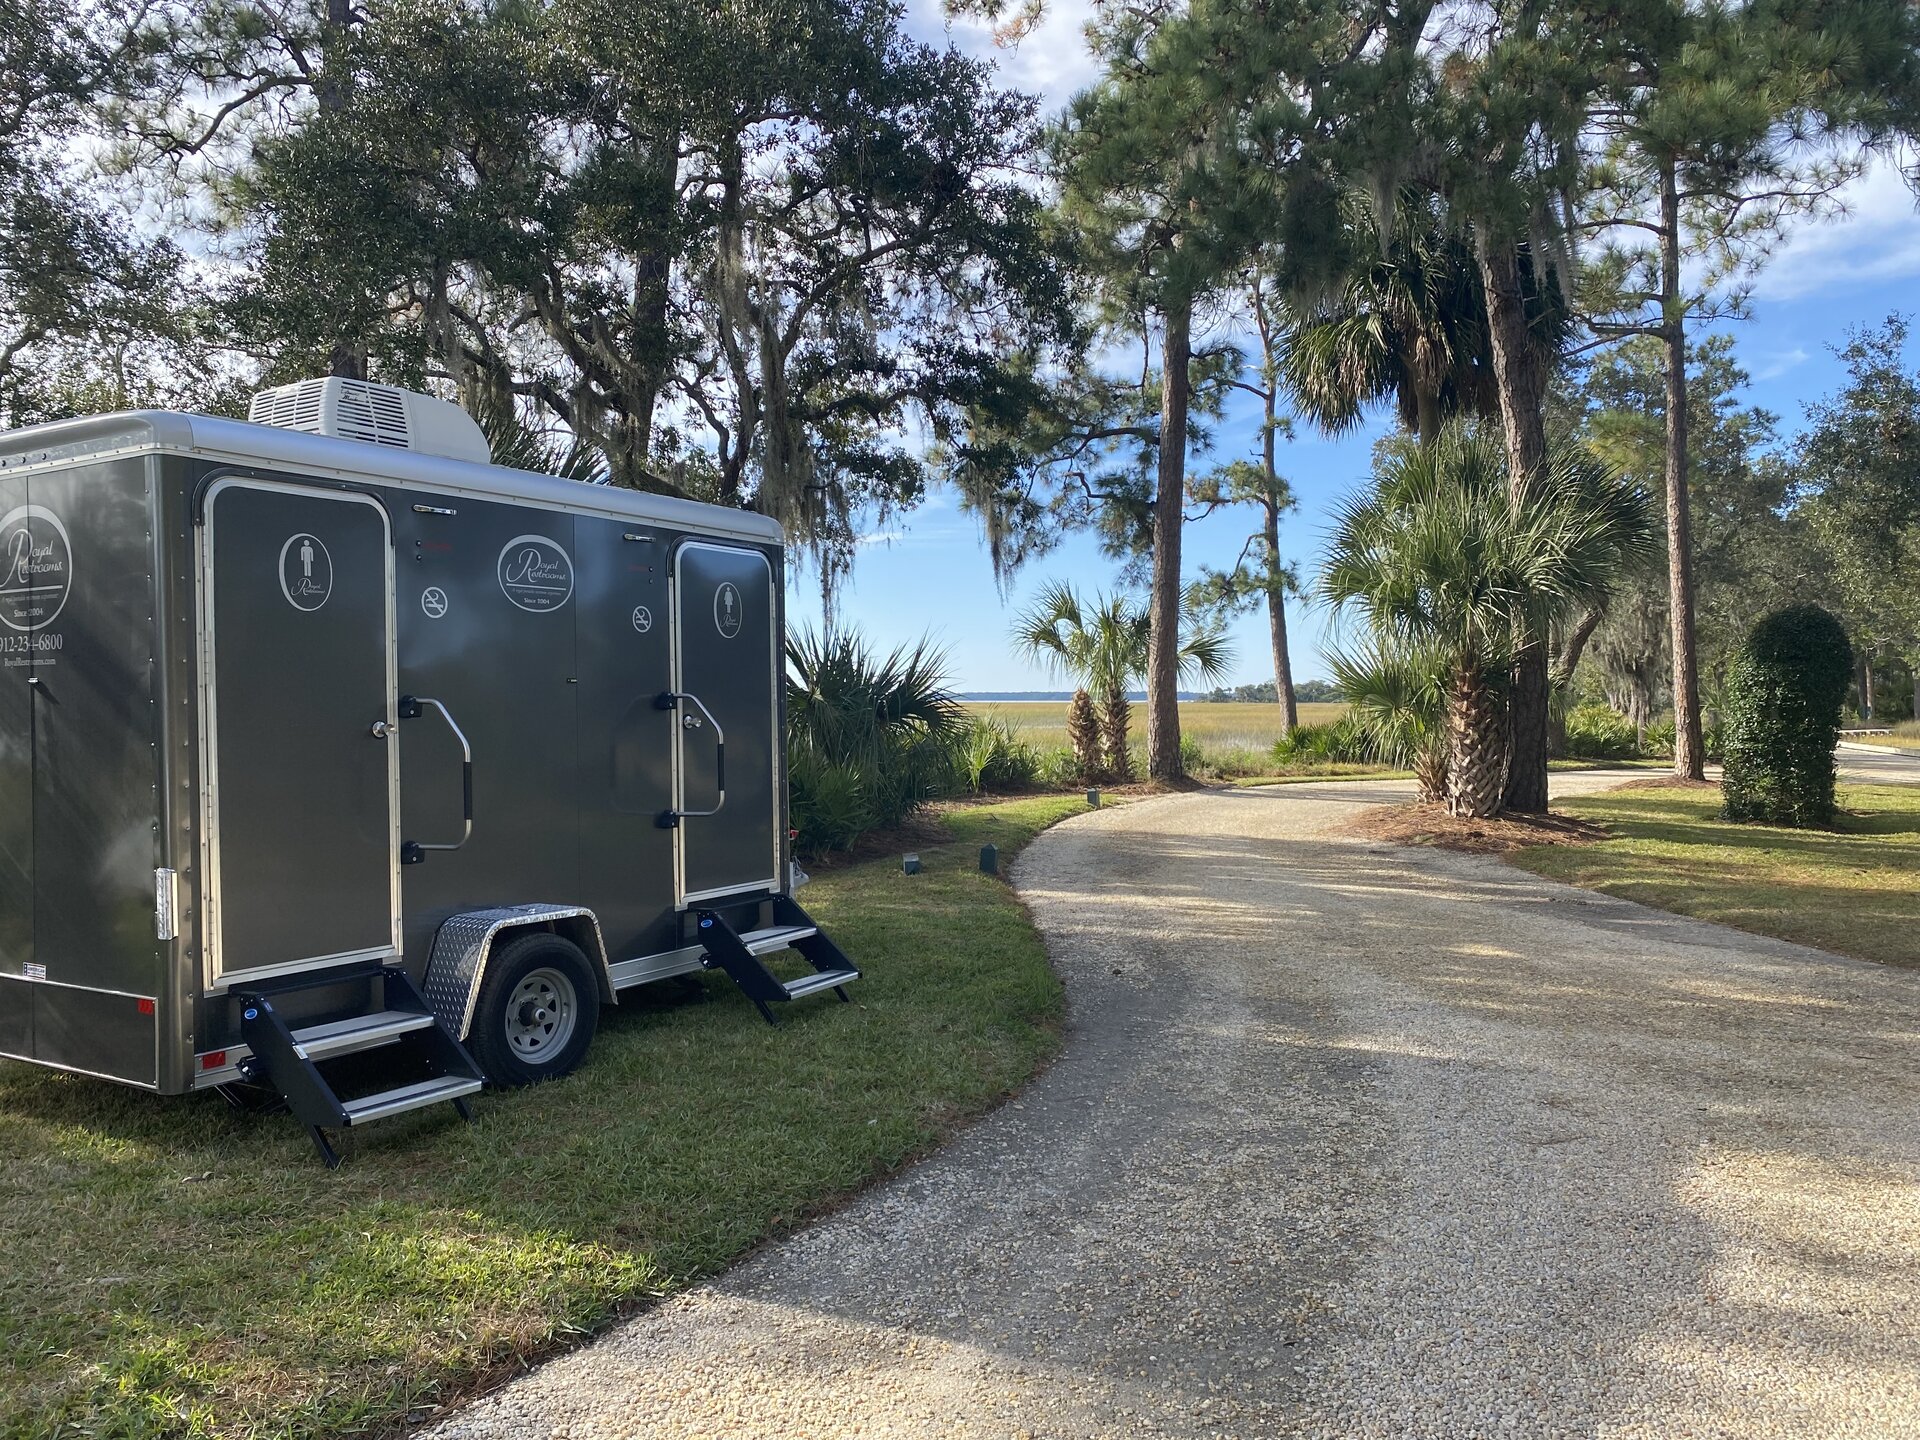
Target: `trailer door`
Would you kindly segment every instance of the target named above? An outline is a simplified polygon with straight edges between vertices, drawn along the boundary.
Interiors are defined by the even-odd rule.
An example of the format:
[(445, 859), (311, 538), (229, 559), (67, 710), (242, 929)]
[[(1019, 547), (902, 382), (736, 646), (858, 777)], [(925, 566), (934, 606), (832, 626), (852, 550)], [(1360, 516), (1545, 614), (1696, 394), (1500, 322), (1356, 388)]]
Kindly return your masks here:
[(683, 905), (728, 895), (778, 890), (780, 765), (778, 725), (781, 656), (771, 566), (760, 551), (706, 542), (687, 542), (676, 550), (674, 564), (674, 690), (680, 697), (675, 796), (679, 899)]
[[(21, 976), (34, 961), (33, 810), (33, 720), (30, 681), (36, 621), (29, 612), (35, 583), (30, 562), (33, 538), (27, 477), (0, 475), (0, 974)], [(25, 1030), (25, 1009), (11, 1009), (0, 999), (0, 1050), (26, 1054), (25, 1035), (11, 1035), (9, 1026)]]
[(202, 624), (209, 845), (209, 980), (214, 984), (398, 954), (397, 712), (391, 535), (385, 509), (369, 495), (228, 478), (210, 489), (202, 535)]

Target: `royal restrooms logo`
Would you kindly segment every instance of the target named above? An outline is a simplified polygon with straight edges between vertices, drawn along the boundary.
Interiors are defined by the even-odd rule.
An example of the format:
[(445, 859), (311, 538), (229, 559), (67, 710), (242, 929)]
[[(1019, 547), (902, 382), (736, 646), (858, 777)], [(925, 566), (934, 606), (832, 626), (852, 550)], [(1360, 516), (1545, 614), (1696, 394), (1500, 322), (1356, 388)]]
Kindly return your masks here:
[(72, 586), (72, 553), (65, 526), (53, 512), (37, 504), (15, 508), (0, 520), (0, 622), (17, 631), (37, 631), (52, 623), (64, 607)]
[(521, 535), (508, 542), (499, 555), (497, 572), (500, 589), (515, 606), (533, 613), (551, 612), (564, 606), (570, 598), (574, 583), (574, 574), (569, 556), (556, 542), (538, 535)]

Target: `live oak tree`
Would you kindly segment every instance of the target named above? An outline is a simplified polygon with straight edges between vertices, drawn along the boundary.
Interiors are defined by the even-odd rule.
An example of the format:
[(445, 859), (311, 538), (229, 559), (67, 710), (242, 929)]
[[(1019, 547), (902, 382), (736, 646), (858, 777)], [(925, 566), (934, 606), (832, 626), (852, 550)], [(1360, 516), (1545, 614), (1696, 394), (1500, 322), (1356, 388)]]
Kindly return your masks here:
[(906, 37), (892, 8), (876, 0), (620, 5), (607, 0), (545, 0), (483, 8), (439, 0), (376, 0), (335, 13), (331, 0), (242, 16), (238, 5), (198, 12), (178, 26), (171, 83), (149, 87), (136, 111), (137, 146), (177, 164), (188, 194), (207, 191), (222, 168), (224, 240), (251, 263), (230, 297), (232, 315), (265, 359), (293, 367), (343, 343), (391, 378), (441, 380), (464, 396), (504, 399), (591, 442), (614, 482), (762, 509), (817, 548), (829, 574), (850, 557), (856, 516), (916, 504), (930, 478), (925, 437), (964, 447), (956, 416), (1006, 383), (1004, 357), (1064, 315), (1058, 267), (1040, 227), (1040, 203), (1021, 179), (1035, 136), (1033, 102), (995, 87), (987, 67)]
[(17, 0), (0, 13), (0, 263), (0, 423), (18, 424), (66, 413), (96, 398), (114, 409), (145, 395), (135, 351), (151, 338), (163, 339), (177, 328), (172, 302), (182, 259), (171, 244), (139, 233), (105, 197), (82, 156), (98, 134), (89, 124), (96, 105), (125, 76), (143, 70), (152, 40), (140, 5), (112, 0)]

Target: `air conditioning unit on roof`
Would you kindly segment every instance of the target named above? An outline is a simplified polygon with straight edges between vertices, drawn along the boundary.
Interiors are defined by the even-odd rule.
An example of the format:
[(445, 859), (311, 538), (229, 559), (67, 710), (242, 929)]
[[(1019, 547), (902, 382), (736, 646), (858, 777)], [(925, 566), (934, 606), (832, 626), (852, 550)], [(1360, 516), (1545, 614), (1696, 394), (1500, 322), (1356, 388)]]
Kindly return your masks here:
[(256, 393), (249, 404), (249, 422), (363, 442), (482, 464), (491, 463), (490, 448), (478, 424), (458, 407), (437, 398), (386, 385), (338, 377), (326, 377), (301, 381)]

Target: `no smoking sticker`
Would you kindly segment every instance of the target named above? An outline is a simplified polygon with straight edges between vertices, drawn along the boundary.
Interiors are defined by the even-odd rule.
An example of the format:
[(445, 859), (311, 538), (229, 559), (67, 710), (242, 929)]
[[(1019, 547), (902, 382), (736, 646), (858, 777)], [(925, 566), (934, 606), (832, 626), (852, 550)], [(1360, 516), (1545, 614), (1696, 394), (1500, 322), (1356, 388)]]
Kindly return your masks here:
[(631, 616), (633, 628), (638, 632), (644, 634), (650, 632), (653, 626), (653, 619), (649, 607), (641, 606), (634, 609)]

